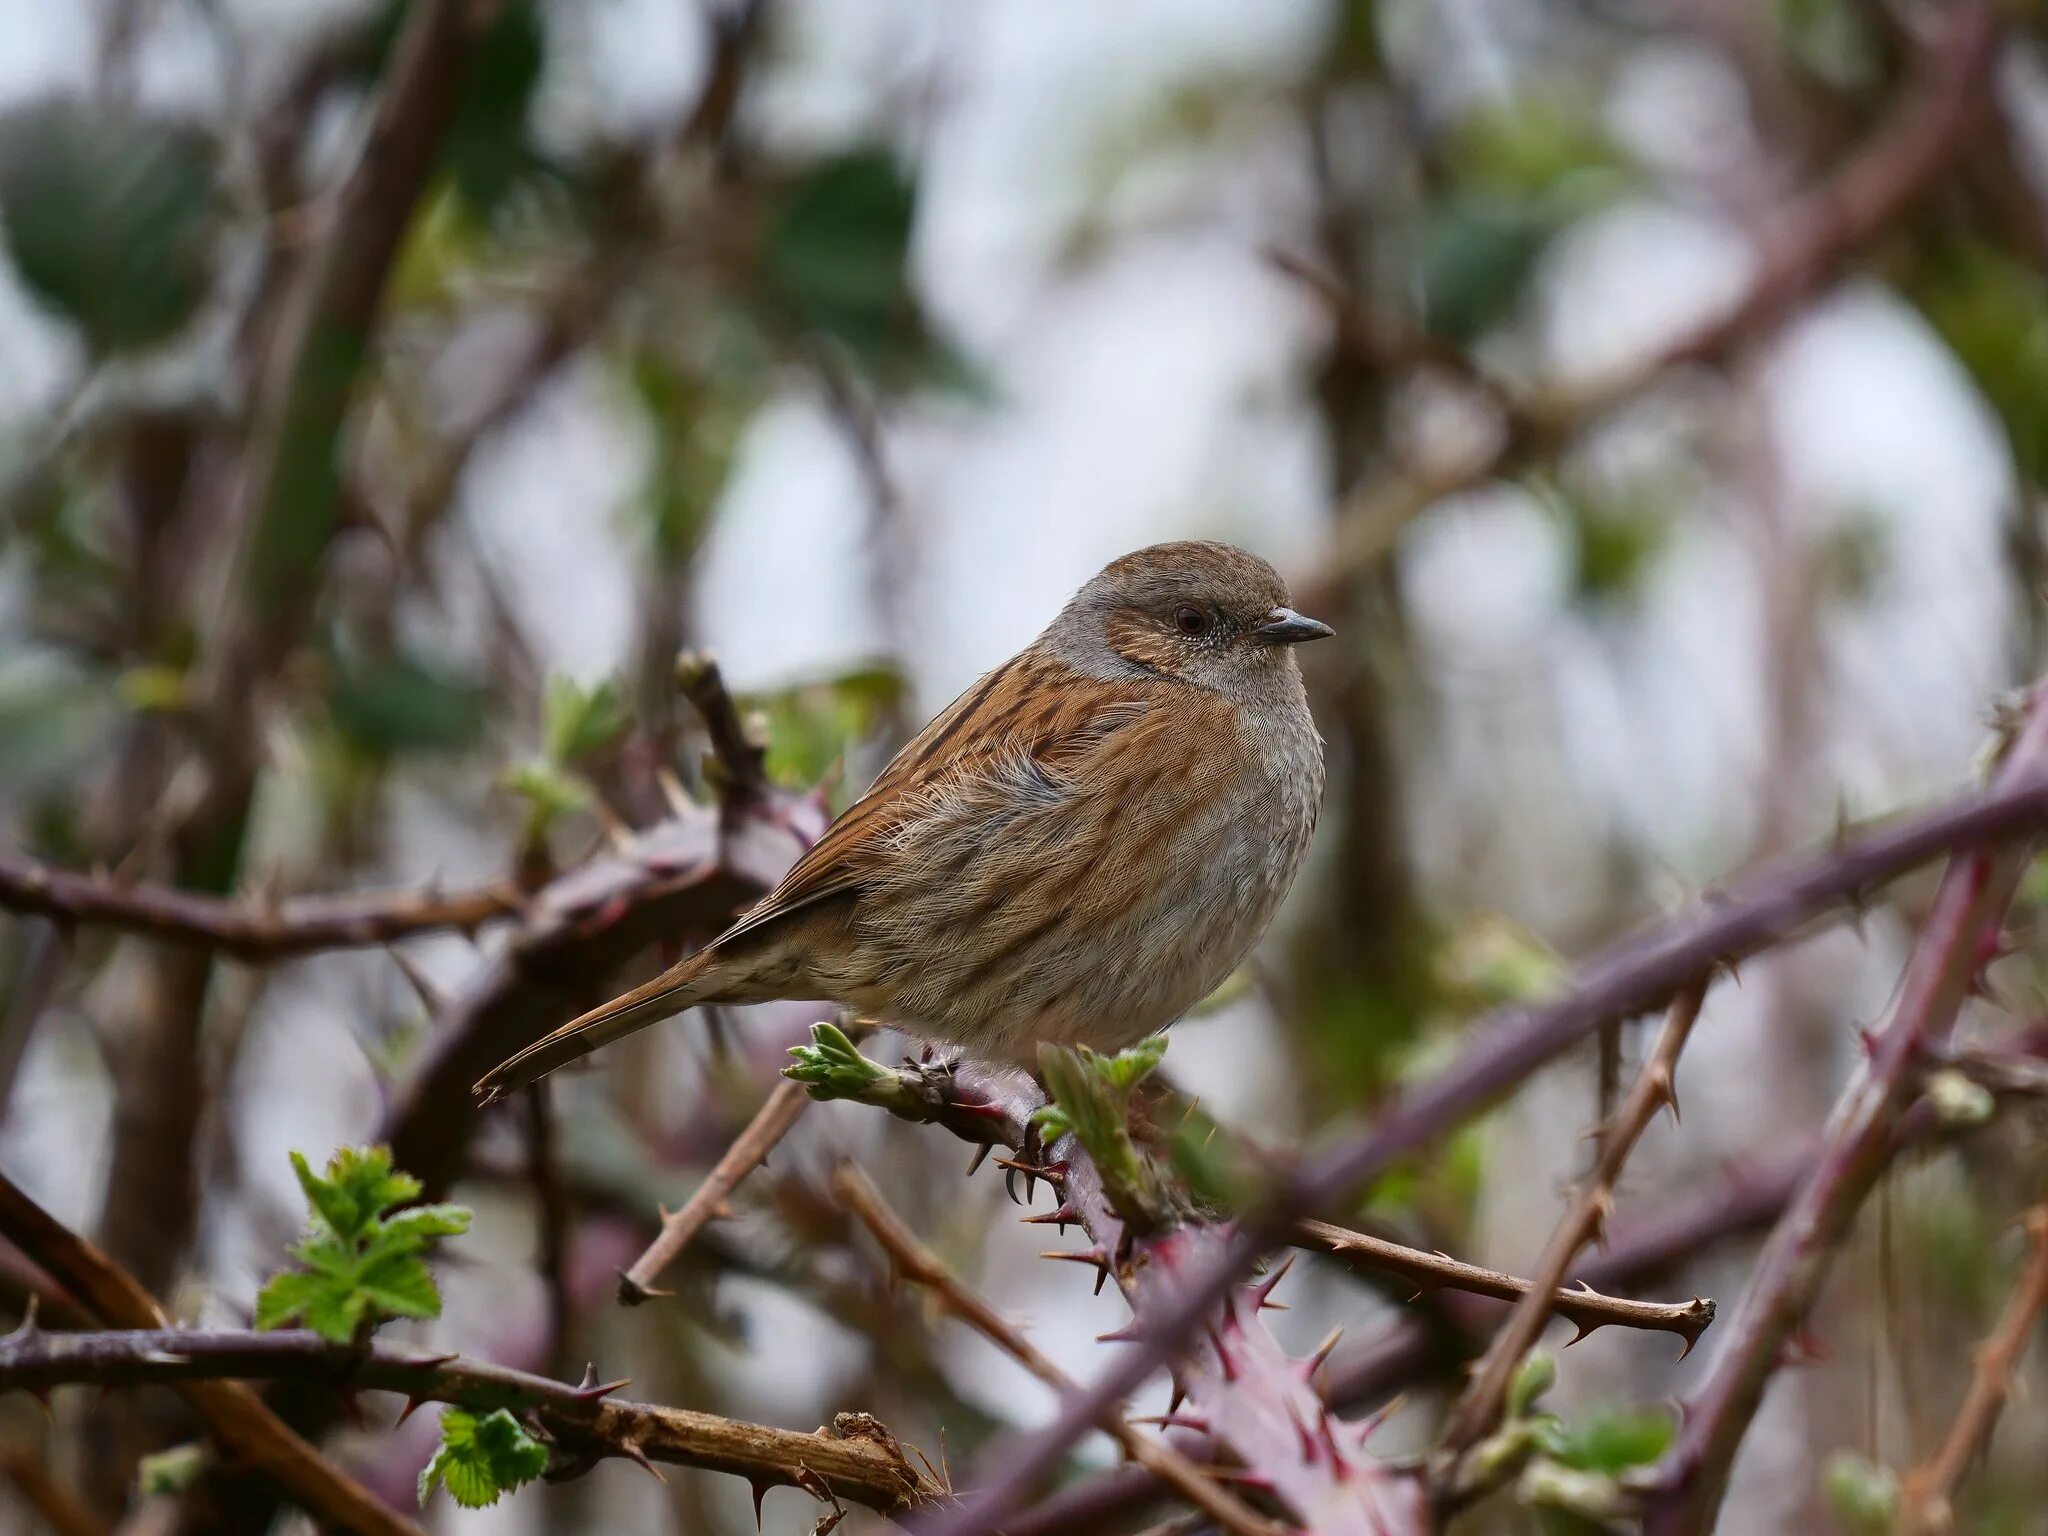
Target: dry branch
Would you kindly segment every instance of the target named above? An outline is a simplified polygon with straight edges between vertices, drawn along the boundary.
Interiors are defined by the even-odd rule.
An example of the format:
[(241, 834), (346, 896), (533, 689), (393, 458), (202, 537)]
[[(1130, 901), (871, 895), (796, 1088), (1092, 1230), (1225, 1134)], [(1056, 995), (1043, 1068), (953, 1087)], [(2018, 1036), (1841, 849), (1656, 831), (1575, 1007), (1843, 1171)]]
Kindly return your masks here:
[(1613, 1121), (1599, 1132), (1593, 1168), (1555, 1228), (1529, 1281), (1530, 1291), (1517, 1304), (1481, 1360), (1442, 1431), (1436, 1472), (1443, 1485), (1455, 1489), (1459, 1460), (1497, 1426), (1514, 1374), (1545, 1328), (1549, 1312), (1544, 1297), (1561, 1283), (1581, 1250), (1599, 1235), (1609, 1214), (1625, 1163), (1652, 1118), (1668, 1105), (1676, 1113), (1675, 1070), (1701, 1007), (1705, 988), (1701, 982), (1682, 994), (1672, 1007), (1659, 1037)]
[(2019, 1364), (2043, 1310), (2048, 1307), (2048, 1203), (2031, 1209), (2024, 1220), (2029, 1244), (2025, 1266), (1997, 1326), (1976, 1350), (1972, 1379), (1963, 1402), (1940, 1447), (1929, 1460), (1912, 1471), (1902, 1482), (1896, 1536), (1947, 1536), (1954, 1528), (1953, 1497), (1971, 1463), (1989, 1443), (2003, 1404), (2013, 1393)]
[[(222, 1446), (229, 1448), (278, 1480), (307, 1511), (327, 1524), (366, 1536), (422, 1536), (418, 1526), (388, 1508), (279, 1420), (250, 1389), (236, 1382), (196, 1381), (181, 1385), (179, 1391)], [(171, 1322), (153, 1296), (91, 1244), (53, 1219), (11, 1182), (0, 1175), (0, 1231), (64, 1286), (74, 1299), (104, 1321), (125, 1329), (162, 1330)], [(27, 1347), (81, 1337), (74, 1334), (50, 1334), (34, 1327), (32, 1320), (9, 1338)]]
[(111, 1387), (159, 1383), (220, 1389), (231, 1380), (296, 1380), (329, 1386), (339, 1393), (376, 1389), (405, 1396), (410, 1406), (434, 1400), (481, 1412), (504, 1408), (529, 1417), (573, 1467), (604, 1456), (661, 1461), (731, 1473), (760, 1486), (793, 1486), (815, 1493), (820, 1479), (831, 1493), (883, 1511), (905, 1508), (942, 1491), (914, 1469), (892, 1437), (861, 1415), (843, 1415), (840, 1427), (808, 1434), (741, 1422), (694, 1411), (614, 1399), (623, 1382), (570, 1385), (543, 1376), (380, 1341), (341, 1345), (301, 1329), (267, 1332), (160, 1329), (62, 1334), (22, 1331), (0, 1339), (0, 1390), (41, 1391), (76, 1382)]
[(516, 887), (503, 881), (447, 894), (429, 889), (288, 898), (281, 901), (233, 900), (146, 883), (128, 883), (111, 874), (68, 871), (30, 859), (0, 855), (0, 908), (45, 917), (64, 926), (106, 926), (206, 947), (247, 960), (273, 960), (327, 949), (383, 945), (418, 934), (444, 930), (472, 930), (519, 914), (525, 901)]
[[(1514, 1302), (1530, 1293), (1530, 1280), (1312, 1219), (1297, 1223), (1291, 1244), (1408, 1278), (1423, 1292), (1443, 1288)], [(1697, 1297), (1683, 1303), (1661, 1303), (1607, 1295), (1587, 1287), (1558, 1286), (1543, 1311), (1574, 1323), (1581, 1336), (1608, 1325), (1671, 1333), (1684, 1340), (1688, 1351), (1714, 1319), (1715, 1302)]]

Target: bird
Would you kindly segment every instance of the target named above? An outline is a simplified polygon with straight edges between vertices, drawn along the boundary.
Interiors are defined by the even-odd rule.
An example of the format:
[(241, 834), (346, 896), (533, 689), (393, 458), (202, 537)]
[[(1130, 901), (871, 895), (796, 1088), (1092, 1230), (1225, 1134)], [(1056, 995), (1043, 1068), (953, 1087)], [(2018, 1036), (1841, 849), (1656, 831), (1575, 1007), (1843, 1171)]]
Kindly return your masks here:
[(982, 677), (910, 741), (769, 892), (712, 941), (649, 981), (566, 1024), (492, 1069), (475, 1087), (487, 1102), (643, 1027), (697, 1005), (826, 1000), (978, 1061), (1030, 1066), (1043, 1042), (1114, 1052), (1161, 1032), (1227, 979), (1262, 934), (1303, 866), (1325, 783), (1322, 746), (1294, 649), (1333, 630), (1295, 610), (1283, 580), (1267, 561), (1229, 544), (1194, 539), (1152, 545), (1116, 559), (1086, 583), (1029, 646)]

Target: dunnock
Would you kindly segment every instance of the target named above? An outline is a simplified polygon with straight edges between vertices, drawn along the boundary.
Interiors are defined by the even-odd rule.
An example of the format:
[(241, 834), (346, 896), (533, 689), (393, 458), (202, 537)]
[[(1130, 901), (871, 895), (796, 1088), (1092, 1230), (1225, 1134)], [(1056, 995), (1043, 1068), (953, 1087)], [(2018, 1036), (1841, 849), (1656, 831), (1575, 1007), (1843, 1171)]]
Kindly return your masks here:
[(1325, 768), (1292, 645), (1332, 632), (1293, 611), (1278, 573), (1257, 557), (1218, 542), (1173, 542), (1119, 558), (1086, 584), (1031, 646), (984, 677), (914, 738), (773, 890), (713, 942), (652, 980), (557, 1030), (495, 1068), (476, 1088), (494, 1098), (645, 1025), (698, 1004), (823, 998), (987, 1061), (1031, 1062), (1041, 1040), (1118, 1050), (1167, 1026), (1225, 979), (1261, 934), (1299, 871), (1316, 821)]

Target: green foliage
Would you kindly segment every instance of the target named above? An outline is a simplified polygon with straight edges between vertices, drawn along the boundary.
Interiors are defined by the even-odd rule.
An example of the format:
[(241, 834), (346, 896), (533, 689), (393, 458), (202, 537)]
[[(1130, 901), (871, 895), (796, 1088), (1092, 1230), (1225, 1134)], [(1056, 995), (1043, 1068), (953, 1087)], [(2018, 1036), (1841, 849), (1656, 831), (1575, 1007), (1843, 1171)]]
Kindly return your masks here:
[(1822, 1471), (1822, 1491), (1836, 1520), (1847, 1536), (1885, 1536), (1892, 1530), (1897, 1512), (1899, 1489), (1897, 1476), (1889, 1467), (1874, 1463), (1853, 1452), (1844, 1450), (1831, 1455)]
[(851, 671), (821, 682), (748, 698), (747, 704), (766, 716), (768, 740), (767, 771), (776, 782), (792, 787), (819, 783), (844, 756), (850, 746), (870, 736), (885, 717), (907, 701), (903, 677), (890, 666), (877, 665)]
[(1122, 1220), (1141, 1231), (1156, 1227), (1164, 1218), (1167, 1202), (1159, 1176), (1130, 1135), (1131, 1096), (1138, 1085), (1158, 1066), (1167, 1044), (1160, 1035), (1107, 1057), (1084, 1046), (1074, 1050), (1042, 1042), (1038, 1054), (1039, 1074), (1053, 1102), (1034, 1113), (1033, 1120), (1050, 1142), (1071, 1134), (1094, 1161), (1110, 1203)]
[(800, 330), (837, 341), (877, 377), (899, 376), (926, 361), (929, 350), (909, 279), (907, 255), (915, 211), (915, 185), (892, 153), (878, 148), (858, 150), (823, 161), (796, 180), (770, 215), (760, 257), (759, 281), (770, 306)]
[(334, 652), (326, 703), (331, 721), (344, 741), (371, 759), (380, 760), (411, 753), (453, 753), (475, 744), (484, 729), (489, 692), (476, 682), (424, 658), (405, 653), (367, 656), (339, 646)]
[(16, 791), (42, 785), (56, 787), (99, 757), (122, 712), (117, 693), (103, 674), (86, 669), (51, 652), (29, 652), (19, 647), (15, 654), (0, 659), (0, 784)]
[(765, 352), (759, 336), (718, 311), (706, 316), (705, 328), (713, 333), (703, 358), (681, 363), (645, 347), (626, 360), (626, 378), (652, 425), (652, 457), (643, 496), (655, 559), (665, 569), (679, 568), (695, 552), (728, 479), (736, 447), (766, 388)]
[(467, 1231), (471, 1212), (457, 1205), (421, 1205), (399, 1210), (422, 1193), (419, 1180), (393, 1169), (388, 1148), (338, 1149), (322, 1176), (314, 1174), (304, 1156), (294, 1151), (291, 1159), (310, 1211), (309, 1233), (290, 1251), (302, 1268), (276, 1274), (257, 1297), (255, 1326), (268, 1330), (297, 1322), (339, 1343), (354, 1340), (388, 1318), (432, 1318), (440, 1315), (440, 1296), (422, 1255), (434, 1240)]
[(588, 687), (559, 674), (546, 681), (541, 708), (542, 753), (503, 772), (499, 786), (527, 801), (528, 817), (522, 840), (528, 848), (537, 847), (557, 819), (590, 806), (593, 794), (577, 769), (578, 762), (616, 746), (631, 725), (630, 712), (618, 682), (608, 678)]
[(218, 212), (215, 148), (195, 131), (141, 115), (115, 102), (54, 98), (9, 112), (0, 121), (0, 212), (9, 251), (26, 286), (44, 303), (78, 326), (95, 353), (142, 349), (167, 338), (188, 322), (205, 297)]
[(503, 1495), (543, 1475), (549, 1462), (547, 1448), (526, 1431), (509, 1411), (501, 1408), (483, 1417), (450, 1406), (441, 1415), (441, 1442), (418, 1478), (418, 1498), (423, 1507), (436, 1484), (444, 1484), (458, 1505), (471, 1509), (491, 1506)]
[(1517, 1368), (1508, 1386), (1505, 1405), (1508, 1418), (1519, 1419), (1528, 1416), (1538, 1400), (1554, 1386), (1557, 1378), (1556, 1359), (1546, 1351), (1536, 1350), (1525, 1357)]
[(2004, 426), (2021, 477), (2035, 487), (2048, 481), (2048, 295), (2037, 271), (1989, 247), (1965, 246), (1938, 264), (1919, 295), (1922, 310), (1969, 373)]
[(544, 749), (550, 761), (566, 765), (613, 747), (622, 739), (630, 725), (630, 715), (621, 690), (614, 679), (607, 678), (587, 688), (563, 674), (549, 678), (542, 701), (542, 729)]
[(1595, 1413), (1575, 1424), (1551, 1419), (1543, 1434), (1543, 1453), (1551, 1459), (1577, 1471), (1616, 1476), (1657, 1461), (1669, 1449), (1677, 1428), (1675, 1417), (1663, 1408), (1617, 1408)]
[(814, 1099), (847, 1098), (862, 1099), (894, 1074), (865, 1057), (845, 1033), (831, 1022), (819, 1022), (811, 1026), (811, 1045), (788, 1048), (794, 1064), (783, 1069), (783, 1077), (805, 1084)]
[(1584, 103), (1551, 99), (1525, 99), (1474, 114), (1453, 134), (1447, 155), (1453, 186), (1425, 208), (1414, 235), (1412, 270), (1422, 321), (1429, 333), (1461, 345), (1470, 344), (1513, 313), (1544, 249), (1562, 228), (1624, 184), (1624, 162)]
[(190, 1490), (215, 1463), (210, 1445), (201, 1441), (181, 1444), (142, 1457), (137, 1466), (137, 1488), (145, 1496), (177, 1496)]

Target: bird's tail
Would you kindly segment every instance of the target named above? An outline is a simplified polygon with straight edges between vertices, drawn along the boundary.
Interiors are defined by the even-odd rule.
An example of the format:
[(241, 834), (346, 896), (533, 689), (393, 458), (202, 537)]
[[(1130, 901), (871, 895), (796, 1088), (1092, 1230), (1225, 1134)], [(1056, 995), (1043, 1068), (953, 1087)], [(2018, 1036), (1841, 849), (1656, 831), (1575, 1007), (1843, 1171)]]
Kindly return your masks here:
[(707, 948), (668, 968), (652, 980), (572, 1020), (499, 1064), (477, 1082), (473, 1090), (483, 1104), (492, 1102), (566, 1064), (642, 1028), (687, 1009), (717, 988), (712, 976), (715, 950)]

